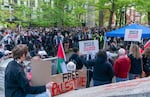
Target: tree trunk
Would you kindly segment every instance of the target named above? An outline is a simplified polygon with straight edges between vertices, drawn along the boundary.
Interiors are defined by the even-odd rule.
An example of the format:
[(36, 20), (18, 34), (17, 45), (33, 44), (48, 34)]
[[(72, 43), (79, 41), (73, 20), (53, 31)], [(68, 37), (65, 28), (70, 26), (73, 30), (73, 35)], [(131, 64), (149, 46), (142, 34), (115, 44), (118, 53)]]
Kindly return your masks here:
[(148, 25), (150, 25), (150, 12), (148, 12)]
[(51, 3), (52, 5), (52, 0), (50, 0), (49, 3), (49, 4), (52, 8)]
[(103, 17), (104, 19), (103, 11), (101, 9), (99, 12), (99, 27), (102, 27), (103, 25)]
[(125, 6), (125, 14), (124, 12), (125, 18), (125, 26), (127, 23), (127, 15), (126, 14), (127, 8)]
[(95, 25), (95, 15), (94, 6), (92, 6), (88, 5), (88, 9), (86, 10), (88, 10), (87, 21), (87, 25), (85, 26), (90, 27), (94, 27)]
[(115, 14), (116, 14), (116, 21), (115, 25), (117, 28), (119, 24), (120, 12), (117, 11)]
[(122, 25), (122, 12), (120, 8), (120, 14), (119, 25), (119, 29)]
[(114, 10), (115, 5), (114, 0), (112, 0), (112, 7), (110, 12), (109, 23), (108, 30), (111, 30), (112, 21)]

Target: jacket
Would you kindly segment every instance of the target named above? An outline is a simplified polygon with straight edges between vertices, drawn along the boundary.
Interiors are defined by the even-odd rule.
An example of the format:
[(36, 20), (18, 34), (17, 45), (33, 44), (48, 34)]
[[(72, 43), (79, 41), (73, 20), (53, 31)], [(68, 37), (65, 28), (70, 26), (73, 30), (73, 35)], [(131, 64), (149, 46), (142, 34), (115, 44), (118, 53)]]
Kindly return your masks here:
[(103, 81), (104, 83), (104, 81), (109, 82), (111, 83), (112, 81), (113, 75), (114, 77), (114, 72), (112, 66), (112, 65), (107, 62), (107, 59), (104, 59), (100, 57), (96, 58), (95, 60), (87, 61), (86, 63), (86, 67), (91, 66), (92, 64), (93, 68), (93, 80), (99, 81)]
[(121, 56), (117, 58), (115, 62), (114, 67), (115, 76), (121, 78), (127, 78), (128, 76), (128, 74), (130, 70), (131, 64), (130, 59), (126, 56)]
[(76, 69), (78, 70), (83, 68), (83, 61), (81, 57), (77, 54), (72, 54), (70, 58), (69, 57), (69, 61), (73, 61), (76, 65)]
[(38, 94), (46, 91), (46, 87), (44, 86), (30, 86), (29, 83), (28, 79), (27, 79), (24, 71), (24, 67), (18, 63), (16, 63), (18, 62), (14, 60), (10, 62), (9, 62), (6, 68), (5, 73), (5, 97), (24, 97), (28, 94)]
[(131, 66), (130, 73), (133, 74), (142, 74), (142, 59), (138, 58), (137, 60), (131, 53), (129, 56), (129, 57), (131, 61)]

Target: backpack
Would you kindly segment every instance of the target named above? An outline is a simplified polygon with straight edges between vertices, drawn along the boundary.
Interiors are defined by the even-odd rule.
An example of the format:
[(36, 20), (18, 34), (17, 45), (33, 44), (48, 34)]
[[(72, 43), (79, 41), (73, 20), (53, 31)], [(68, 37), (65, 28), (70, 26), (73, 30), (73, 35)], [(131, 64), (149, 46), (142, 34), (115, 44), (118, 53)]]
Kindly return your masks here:
[(146, 72), (150, 72), (150, 58), (147, 58), (146, 62), (143, 66), (143, 70)]

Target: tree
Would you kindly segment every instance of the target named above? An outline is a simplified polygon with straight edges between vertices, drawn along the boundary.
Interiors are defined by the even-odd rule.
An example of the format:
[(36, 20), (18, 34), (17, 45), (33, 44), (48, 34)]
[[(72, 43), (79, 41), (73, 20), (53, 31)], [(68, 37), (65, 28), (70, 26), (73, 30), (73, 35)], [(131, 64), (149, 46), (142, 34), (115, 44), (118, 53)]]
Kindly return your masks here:
[[(66, 26), (81, 26), (83, 22), (84, 23), (88, 23), (86, 22), (91, 19), (90, 15), (88, 18), (88, 14), (92, 14), (96, 15), (96, 19), (92, 21), (98, 22), (99, 20), (99, 27), (106, 26), (107, 23), (108, 28), (111, 29), (113, 17), (116, 16), (116, 25), (123, 26), (127, 24), (126, 11), (126, 10), (132, 6), (136, 6), (134, 7), (141, 13), (147, 13), (147, 15), (150, 25), (150, 9), (149, 11), (150, 3), (146, 0), (38, 0), (38, 6), (33, 6), (37, 4), (35, 4), (34, 0), (21, 0), (21, 5), (15, 4), (18, 2), (13, 2), (12, 4), (8, 3), (14, 8), (13, 13), (8, 12), (8, 8), (4, 10), (4, 8), (0, 7), (0, 15), (1, 21), (5, 21), (10, 18), (11, 14), (13, 16), (15, 21), (31, 25), (47, 27), (52, 26), (57, 26), (61, 27)], [(0, 3), (2, 6), (4, 0), (1, 0)], [(25, 1), (31, 1), (27, 3), (27, 5), (24, 4)]]
[(140, 14), (146, 14), (147, 15), (148, 25), (150, 25), (150, 8), (149, 10), (150, 6), (150, 2), (146, 0), (135, 0), (136, 9), (140, 12), (142, 13)]
[(2, 1), (4, 0), (0, 1), (0, 21), (3, 22), (7, 20), (7, 18), (8, 20), (10, 15), (9, 10), (9, 6), (4, 6), (4, 1)]

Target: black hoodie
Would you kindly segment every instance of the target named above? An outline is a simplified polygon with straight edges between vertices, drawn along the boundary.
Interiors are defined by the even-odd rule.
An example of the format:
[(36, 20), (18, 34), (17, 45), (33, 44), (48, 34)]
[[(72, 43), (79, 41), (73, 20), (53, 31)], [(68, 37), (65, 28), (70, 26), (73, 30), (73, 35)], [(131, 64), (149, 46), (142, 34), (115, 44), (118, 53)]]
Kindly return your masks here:
[(114, 72), (112, 67), (111, 64), (108, 63), (107, 60), (100, 57), (99, 57), (94, 60), (89, 61), (88, 60), (87, 65), (92, 65), (94, 67), (93, 72), (93, 80), (102, 81), (110, 81), (110, 84), (114, 75)]

